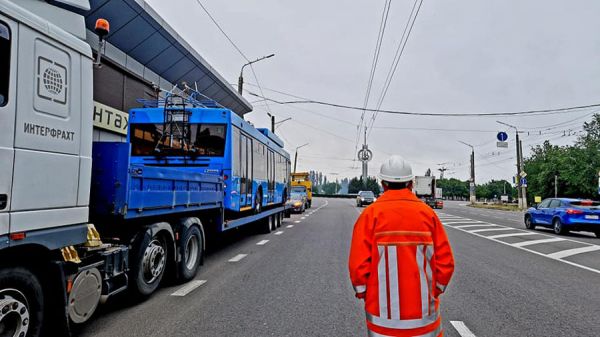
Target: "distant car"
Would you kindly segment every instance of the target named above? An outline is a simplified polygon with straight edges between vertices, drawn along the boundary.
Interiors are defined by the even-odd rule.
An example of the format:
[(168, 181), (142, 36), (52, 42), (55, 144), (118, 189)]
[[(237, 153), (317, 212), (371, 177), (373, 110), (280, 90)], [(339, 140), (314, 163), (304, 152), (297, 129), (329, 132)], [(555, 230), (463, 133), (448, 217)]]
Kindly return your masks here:
[(550, 198), (544, 200), (535, 207), (529, 208), (524, 217), (525, 226), (529, 229), (534, 229), (537, 225), (552, 228), (556, 234), (565, 234), (571, 231), (589, 231), (594, 233), (600, 239), (600, 202), (589, 200), (561, 198)]
[(376, 201), (376, 197), (372, 191), (359, 191), (358, 195), (356, 199), (356, 203), (357, 207), (361, 207), (364, 205), (368, 205)]
[(429, 206), (434, 209), (443, 209), (444, 203), (442, 199), (430, 198), (422, 198), (420, 199), (424, 202)]
[(289, 204), (291, 207), (291, 211), (294, 212), (298, 213), (302, 213), (306, 210), (307, 202), (307, 198), (306, 193), (304, 193), (292, 192), (290, 196)]

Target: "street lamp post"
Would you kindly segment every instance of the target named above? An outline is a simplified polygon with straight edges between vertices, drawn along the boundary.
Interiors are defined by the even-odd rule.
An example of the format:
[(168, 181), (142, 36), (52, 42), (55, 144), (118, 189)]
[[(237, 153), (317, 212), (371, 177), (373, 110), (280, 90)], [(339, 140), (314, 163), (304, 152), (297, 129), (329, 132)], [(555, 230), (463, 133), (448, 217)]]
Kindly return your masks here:
[(275, 54), (269, 54), (271, 55), (264, 56), (257, 59), (253, 61), (251, 61), (243, 65), (241, 69), (240, 75), (238, 81), (238, 92), (241, 96), (243, 93), (243, 85), (244, 81), (243, 76), (243, 72), (245, 67), (252, 64), (271, 57), (275, 56)]
[(526, 186), (521, 185), (521, 178), (524, 178), (524, 166), (522, 149), (522, 145), (519, 139), (519, 132), (516, 126), (499, 121), (497, 123), (507, 126), (515, 130), (516, 137), (516, 144), (517, 166), (517, 173), (516, 177), (515, 182), (517, 186), (518, 194), (518, 203), (519, 209), (526, 209), (527, 207)]
[(275, 133), (275, 126), (282, 123), (292, 119), (291, 117), (284, 119), (278, 122), (275, 122), (275, 116), (270, 113), (267, 112), (267, 114), (271, 119), (271, 132), (274, 133)]
[(470, 203), (473, 204), (476, 202), (475, 185), (475, 161), (474, 146), (465, 142), (459, 141), (461, 143), (467, 146), (471, 147), (472, 150), (470, 164), (471, 162), (470, 169)]
[(298, 154), (298, 149), (299, 149), (308, 145), (310, 144), (308, 143), (307, 143), (300, 146), (296, 147), (295, 153), (294, 164), (294, 168), (293, 172), (294, 174), (296, 173), (296, 169)]

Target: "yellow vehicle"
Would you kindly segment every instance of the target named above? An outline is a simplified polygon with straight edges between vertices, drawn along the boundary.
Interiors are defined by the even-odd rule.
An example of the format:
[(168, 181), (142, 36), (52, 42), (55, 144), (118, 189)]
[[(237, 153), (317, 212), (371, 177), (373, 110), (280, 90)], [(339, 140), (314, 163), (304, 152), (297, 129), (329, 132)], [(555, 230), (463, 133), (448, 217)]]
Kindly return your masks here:
[(294, 186), (301, 186), (305, 187), (307, 196), (307, 200), (308, 208), (310, 208), (312, 204), (312, 182), (309, 177), (309, 173), (307, 172), (296, 172), (291, 174), (292, 178), (291, 181), (292, 191), (294, 190)]

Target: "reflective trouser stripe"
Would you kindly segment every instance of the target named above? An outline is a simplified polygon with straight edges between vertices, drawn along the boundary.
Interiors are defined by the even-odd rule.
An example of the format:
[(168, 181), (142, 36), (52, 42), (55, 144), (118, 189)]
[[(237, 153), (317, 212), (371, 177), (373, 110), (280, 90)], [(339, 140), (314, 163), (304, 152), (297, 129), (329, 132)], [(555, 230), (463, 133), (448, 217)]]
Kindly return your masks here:
[(388, 254), (388, 266), (389, 286), (390, 304), (389, 302), (390, 310), (390, 319), (400, 319), (400, 299), (398, 277), (397, 247), (393, 246), (387, 246)]
[(354, 289), (356, 293), (362, 293), (366, 291), (366, 285), (356, 285), (358, 286), (353, 286)]
[[(442, 328), (441, 323), (435, 330), (428, 333), (419, 335), (413, 337), (439, 337), (442, 331)], [(388, 335), (380, 334), (376, 332), (368, 330), (368, 337), (394, 337)]]
[(425, 270), (427, 262), (424, 253), (424, 246), (419, 244), (416, 248), (416, 264), (418, 268), (419, 272), (420, 286), (421, 308), (423, 317), (429, 315), (429, 280), (426, 275)]
[(381, 317), (373, 315), (368, 312), (366, 314), (367, 321), (377, 326), (385, 328), (396, 329), (415, 329), (424, 327), (431, 324), (435, 323), (439, 317), (439, 311), (434, 311), (433, 315), (424, 316), (420, 319), (408, 319), (404, 320), (400, 319), (387, 319), (387, 316)]
[(378, 270), (378, 284), (379, 310), (380, 308), (379, 315), (381, 317), (387, 317), (388, 308), (387, 305), (387, 284), (386, 261), (385, 246), (378, 246), (379, 257)]

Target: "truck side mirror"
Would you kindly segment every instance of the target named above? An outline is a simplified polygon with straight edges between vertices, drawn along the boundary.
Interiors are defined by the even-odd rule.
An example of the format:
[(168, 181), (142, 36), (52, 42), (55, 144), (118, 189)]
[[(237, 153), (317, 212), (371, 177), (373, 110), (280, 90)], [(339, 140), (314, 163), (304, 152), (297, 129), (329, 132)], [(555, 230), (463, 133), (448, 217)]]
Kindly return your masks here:
[(101, 61), (103, 50), (105, 46), (105, 37), (109, 34), (110, 30), (110, 25), (108, 20), (102, 18), (98, 18), (96, 22), (95, 29), (96, 34), (98, 34), (99, 38), (99, 42), (97, 55), (96, 60), (94, 63), (95, 66), (100, 67), (101, 65)]

